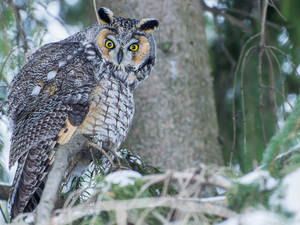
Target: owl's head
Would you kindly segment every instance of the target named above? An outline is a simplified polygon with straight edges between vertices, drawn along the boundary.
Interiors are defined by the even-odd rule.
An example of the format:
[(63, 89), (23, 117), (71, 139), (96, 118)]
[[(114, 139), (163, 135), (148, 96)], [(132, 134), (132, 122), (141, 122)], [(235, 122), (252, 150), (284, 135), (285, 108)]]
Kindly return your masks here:
[(117, 17), (113, 15), (112, 11), (106, 8), (98, 8), (98, 14), (101, 25), (100, 31), (96, 39), (97, 46), (107, 62), (113, 67), (114, 75), (124, 80), (128, 79), (131, 80), (138, 79), (139, 81), (145, 79), (151, 71), (155, 63), (156, 53), (155, 41), (151, 33), (160, 23), (155, 19), (145, 19), (139, 20), (128, 18)]

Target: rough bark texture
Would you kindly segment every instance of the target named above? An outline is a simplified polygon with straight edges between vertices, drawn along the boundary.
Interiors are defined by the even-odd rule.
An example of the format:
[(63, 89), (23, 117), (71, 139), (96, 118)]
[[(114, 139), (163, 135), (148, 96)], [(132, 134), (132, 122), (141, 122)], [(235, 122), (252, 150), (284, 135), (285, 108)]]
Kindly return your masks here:
[(126, 141), (122, 146), (131, 150), (142, 157), (145, 162), (163, 169), (177, 169), (181, 170), (192, 166), (200, 162), (222, 165), (222, 158), (221, 149), (217, 139), (218, 135), (218, 128), (212, 82), (212, 78), (210, 74), (209, 57), (207, 49), (203, 15), (201, 8), (200, 1), (170, 0), (148, 0), (144, 1), (128, 0), (125, 4), (121, 1), (104, 1), (98, 2), (97, 6), (109, 7), (115, 14), (139, 19), (152, 17), (160, 20), (160, 26), (154, 33), (157, 45), (157, 64), (151, 76), (138, 87), (135, 93), (136, 112), (133, 124)]

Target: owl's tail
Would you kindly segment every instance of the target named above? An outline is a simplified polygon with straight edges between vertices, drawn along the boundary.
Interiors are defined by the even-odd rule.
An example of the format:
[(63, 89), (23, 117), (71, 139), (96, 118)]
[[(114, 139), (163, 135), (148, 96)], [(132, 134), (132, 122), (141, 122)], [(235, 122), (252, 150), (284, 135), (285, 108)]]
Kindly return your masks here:
[(44, 187), (44, 185), (47, 175), (51, 168), (54, 161), (55, 155), (54, 157), (55, 151), (51, 150), (47, 151), (44, 150), (48, 147), (44, 142), (40, 142), (35, 148), (30, 150), (25, 154), (18, 160), (18, 167), (14, 179), (8, 203), (10, 212), (10, 220), (12, 220), (20, 214), (26, 212), (32, 212), (37, 206), (41, 198)]

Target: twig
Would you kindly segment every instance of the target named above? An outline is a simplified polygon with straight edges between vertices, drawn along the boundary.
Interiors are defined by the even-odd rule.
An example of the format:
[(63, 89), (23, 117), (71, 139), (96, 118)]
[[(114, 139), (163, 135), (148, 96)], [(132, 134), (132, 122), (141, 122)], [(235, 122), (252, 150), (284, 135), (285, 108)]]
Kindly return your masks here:
[[(284, 80), (280, 64), (274, 52), (268, 48), (266, 48), (268, 52), (270, 52), (274, 58), (276, 62), (280, 73), (281, 81), (281, 86), (282, 92), (281, 94), (283, 98), (282, 102), (284, 103), (285, 95), (284, 97), (285, 93), (284, 84)], [(285, 107), (283, 103), (282, 105), (283, 113), (283, 117), (284, 121), (286, 120), (285, 109)]]
[[(295, 134), (298, 130), (300, 125), (300, 115), (297, 120), (297, 122), (294, 127), (292, 131), (290, 132), (286, 138), (286, 143), (285, 152), (286, 152), (288, 148), (288, 144), (287, 140), (291, 139)], [(272, 158), (271, 163), (270, 161), (269, 171), (273, 170), (274, 164), (275, 159), (279, 153), (281, 145), (277, 146), (275, 153)]]
[(269, 5), (273, 7), (281, 18), (285, 21), (286, 21), (288, 20), (284, 18), (284, 17), (280, 12), (274, 3), (273, 0), (270, 0)]
[[(115, 165), (112, 160), (106, 152), (105, 150), (104, 150), (94, 143), (89, 141), (88, 143), (87, 141), (87, 145), (101, 152), (108, 160), (113, 167)], [(119, 160), (118, 156), (111, 150), (109, 150), (113, 153), (117, 160)], [(120, 166), (120, 161), (118, 161), (118, 162)]]
[(263, 3), (262, 19), (261, 24), (261, 33), (260, 46), (263, 47), (264, 47), (265, 43), (265, 25), (267, 12), (268, 4), (268, 0), (264, 0)]
[[(127, 225), (127, 216), (126, 209), (119, 209), (115, 210), (116, 214), (116, 221), (117, 223), (115, 224), (122, 225)], [(101, 207), (102, 206), (98, 207), (101, 208)]]
[(230, 54), (228, 50), (225, 45), (220, 32), (216, 19), (216, 16), (214, 19), (214, 22), (217, 32), (218, 35), (223, 48), (224, 52), (231, 64), (231, 67), (234, 68), (236, 64), (235, 60), (233, 58)]
[(168, 174), (164, 174), (160, 176), (155, 176), (155, 175), (151, 178), (153, 179), (148, 179), (148, 182), (143, 185), (139, 191), (140, 192), (137, 192), (133, 200), (134, 202), (134, 200), (139, 198), (144, 191), (149, 187), (154, 184), (164, 180), (169, 176)]
[(265, 149), (267, 147), (267, 143), (265, 131), (263, 119), (262, 115), (261, 106), (261, 104), (259, 108), (259, 113), (261, 126), (263, 137), (264, 145)]
[(258, 15), (261, 17), (259, 18), (260, 20), (262, 15), (261, 10), (261, 1), (259, 0), (257, 1), (258, 5), (257, 3), (258, 7)]
[[(23, 220), (30, 215), (34, 217), (35, 219), (36, 217), (36, 213), (32, 212), (27, 212), (29, 213), (25, 213), (19, 214), (17, 217), (16, 216), (12, 222), (14, 222), (10, 224), (14, 225), (13, 224), (15, 225), (14, 221), (19, 221), (20, 219), (24, 219)], [(22, 222), (21, 224), (17, 224), (19, 225), (23, 225)], [(25, 223), (26, 225), (28, 224), (26, 223)]]
[(139, 218), (136, 223), (136, 225), (142, 225), (145, 218), (153, 209), (155, 209), (154, 207), (151, 207), (147, 208), (143, 211), (139, 217)]
[(36, 1), (36, 3), (37, 3), (45, 9), (47, 14), (59, 22), (66, 30), (69, 35), (71, 35), (71, 33), (68, 28), (64, 22), (64, 21), (48, 12), (47, 10), (47, 6), (46, 6), (40, 2)]
[(23, 47), (25, 54), (26, 54), (29, 48), (27, 44), (27, 40), (26, 39), (25, 34), (21, 26), (20, 21), (19, 14), (15, 7), (13, 3), (13, 1), (11, 1), (9, 2), (14, 14), (16, 20), (17, 28), (19, 32), (23, 43)]
[(106, 150), (111, 152), (114, 156), (117, 161), (118, 165), (121, 166), (121, 163), (119, 158), (115, 151), (109, 148), (110, 147), (105, 147)]
[(276, 47), (272, 46), (266, 46), (266, 48), (274, 49), (275, 50), (279, 52), (286, 58), (290, 61), (297, 75), (300, 77), (300, 74), (298, 72), (295, 64), (289, 56), (285, 53)]
[(253, 47), (249, 48), (244, 57), (243, 64), (242, 62), (241, 75), (241, 89), (242, 105), (243, 120), (244, 128), (244, 153), (245, 155), (247, 150), (246, 143), (246, 131), (247, 133), (246, 126), (246, 122), (245, 109), (244, 96), (244, 92), (243, 81), (244, 71), (245, 63), (249, 54), (253, 50), (257, 48), (256, 46), (251, 46)]
[[(220, 8), (220, 10), (224, 11), (231, 12), (246, 16), (247, 17), (257, 20), (259, 20), (259, 18), (253, 16), (249, 13), (238, 9), (232, 8)], [(283, 25), (278, 25), (269, 21), (266, 20), (266, 25), (270, 27), (272, 27), (280, 31), (281, 29), (282, 31)], [(283, 26), (287, 29), (294, 27), (292, 26), (294, 25), (290, 25), (286, 26), (287, 25)]]
[[(215, 205), (210, 203), (206, 203), (191, 201), (183, 199), (179, 199), (171, 197), (162, 197), (160, 198), (145, 198), (135, 199), (135, 205), (131, 204), (132, 200), (117, 200), (97, 202), (97, 203), (92, 205), (90, 204), (83, 203), (72, 208), (63, 210), (57, 217), (54, 224), (57, 225), (71, 223), (76, 220), (85, 216), (93, 214), (97, 214), (103, 211), (130, 210), (151, 207), (167, 207), (180, 210), (184, 212), (191, 212), (204, 213), (213, 215), (224, 218), (234, 217), (238, 215), (237, 213), (226, 208), (222, 206)], [(67, 216), (69, 212), (72, 212), (72, 218)], [(99, 211), (96, 211), (97, 205), (100, 204)]]
[(300, 116), (299, 116), (296, 124), (293, 129), (289, 134), (287, 137), (289, 139), (290, 139), (294, 136), (298, 129), (300, 125)]
[(269, 171), (271, 171), (272, 170), (274, 165), (274, 161), (278, 154), (280, 150), (280, 146), (278, 146), (272, 160), (269, 167)]
[(100, 19), (99, 19), (97, 11), (96, 0), (93, 0), (93, 5), (95, 12), (95, 14), (97, 22), (101, 28), (101, 26)]
[(159, 213), (155, 211), (150, 213), (152, 214), (152, 215), (158, 219), (161, 223), (161, 224), (168, 225), (170, 224), (168, 220), (163, 216)]
[(288, 100), (280, 91), (273, 87), (261, 84), (261, 87), (266, 88), (270, 88), (268, 89), (273, 90), (282, 96), (283, 99), (288, 103), (292, 110), (293, 108), (293, 107)]
[(260, 120), (261, 128), (263, 136), (264, 145), (265, 149), (267, 144), (266, 138), (263, 119), (262, 112), (262, 110), (261, 110), (263, 106), (263, 92), (261, 87), (262, 81), (261, 66), (262, 62), (263, 48), (260, 49), (258, 60), (259, 58), (259, 88), (258, 86), (259, 94), (259, 103), (258, 108)]
[(11, 0), (6, 0), (4, 4), (3, 3), (3, 7), (0, 13), (0, 21), (2, 17), (2, 15), (6, 6), (6, 4)]
[(85, 190), (81, 189), (79, 190), (77, 190), (71, 193), (68, 197), (64, 203), (63, 208), (70, 207), (71, 205), (71, 207), (75, 204), (74, 200), (75, 198), (75, 202), (77, 200), (78, 196), (82, 194)]
[[(194, 181), (200, 180), (202, 184), (217, 186), (227, 190), (231, 188), (231, 182), (228, 181), (223, 179), (221, 180), (214, 176), (204, 177), (200, 175), (195, 175), (194, 173), (186, 172), (173, 172), (170, 179), (172, 181), (182, 179), (190, 178), (191, 181), (196, 182)], [(148, 175), (143, 177), (144, 180), (149, 181), (156, 180), (156, 184), (157, 183), (164, 181), (166, 178), (167, 177), (166, 174), (158, 174), (154, 175)]]
[(214, 14), (216, 14), (221, 15), (227, 19), (227, 21), (233, 25), (237, 26), (243, 29), (247, 32), (250, 32), (251, 29), (240, 20), (234, 17), (229, 14), (225, 13), (224, 11), (220, 10), (217, 8), (212, 8), (208, 7), (203, 1), (203, 9), (212, 12)]
[(263, 107), (263, 103), (262, 101), (263, 97), (263, 93), (261, 88), (262, 80), (262, 76), (261, 72), (262, 68), (262, 57), (264, 52), (265, 42), (265, 25), (266, 17), (267, 13), (268, 3), (269, 0), (264, 0), (263, 3), (262, 19), (261, 24), (261, 35), (259, 49), (260, 49), (259, 54), (259, 58), (258, 56), (259, 61), (259, 65), (258, 69), (259, 77), (259, 113), (261, 126), (263, 137), (264, 145), (265, 149), (267, 144), (265, 132), (264, 125), (263, 121), (261, 108)]
[(235, 109), (235, 92), (236, 86), (237, 72), (238, 72), (242, 57), (245, 49), (249, 42), (260, 35), (260, 33), (257, 34), (249, 38), (243, 46), (242, 49), (241, 54), (240, 54), (236, 69), (234, 75), (233, 93), (232, 111), (233, 125), (233, 142), (231, 151), (230, 156), (230, 167), (232, 164), (232, 159), (235, 147), (236, 137), (236, 126)]
[(167, 172), (167, 176), (164, 182), (163, 190), (161, 196), (164, 197), (165, 197), (169, 186), (170, 179), (172, 175), (172, 173), (171, 172)]

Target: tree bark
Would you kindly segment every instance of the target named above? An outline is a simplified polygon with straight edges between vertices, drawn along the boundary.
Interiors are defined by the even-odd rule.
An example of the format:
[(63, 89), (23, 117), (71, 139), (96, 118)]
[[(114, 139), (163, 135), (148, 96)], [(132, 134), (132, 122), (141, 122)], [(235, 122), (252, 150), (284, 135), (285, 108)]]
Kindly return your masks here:
[(200, 1), (168, 0), (149, 0), (145, 1), (129, 0), (124, 3), (120, 1), (106, 1), (96, 5), (110, 8), (116, 16), (130, 17), (139, 19), (146, 18), (157, 18), (160, 22), (159, 28), (154, 33), (157, 46), (157, 61), (154, 71), (146, 81), (142, 82), (135, 92), (135, 104), (136, 111), (133, 124), (126, 141), (122, 146), (141, 156), (146, 163), (165, 169), (176, 169), (181, 170), (192, 166), (200, 162), (206, 163), (223, 164), (220, 146), (217, 138), (219, 130), (217, 121), (212, 78), (210, 74), (209, 58), (206, 40), (203, 14), (201, 8)]

